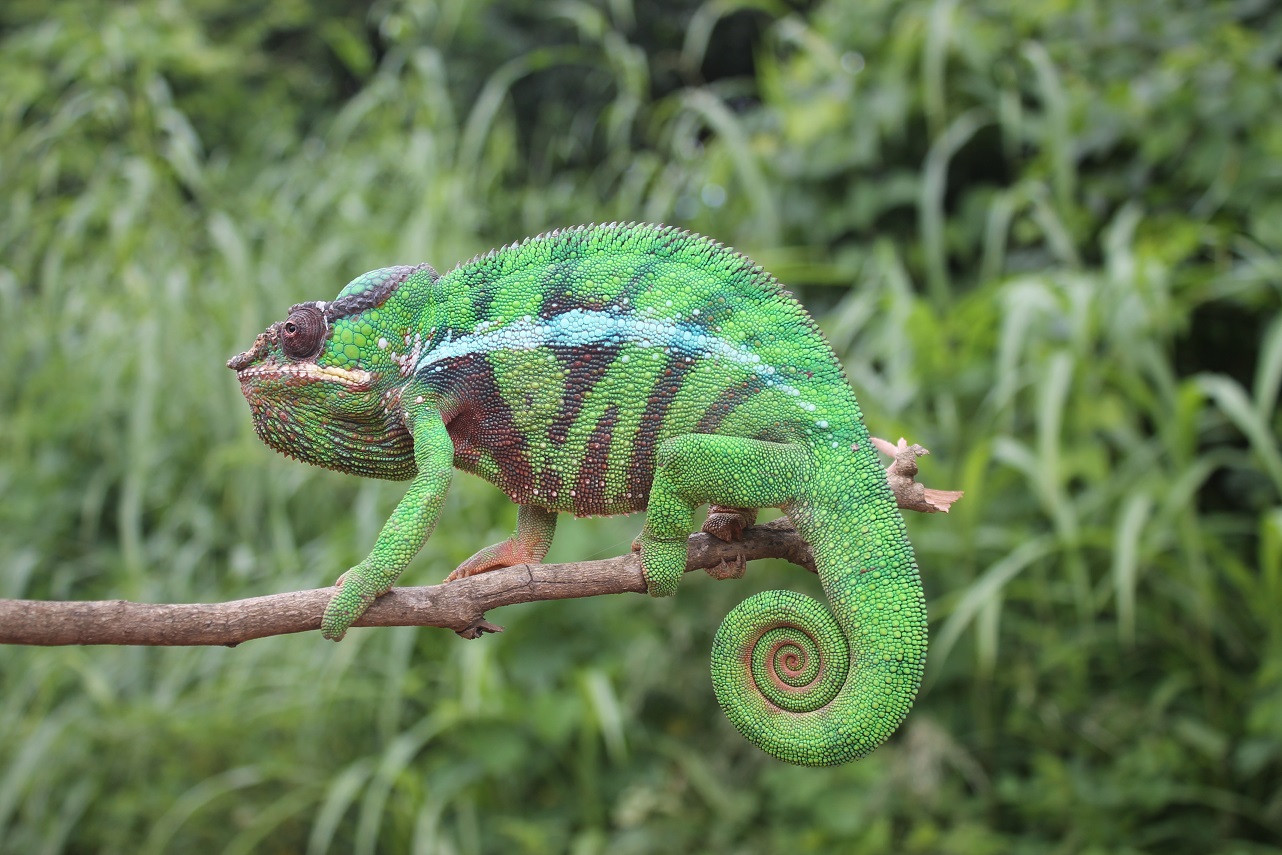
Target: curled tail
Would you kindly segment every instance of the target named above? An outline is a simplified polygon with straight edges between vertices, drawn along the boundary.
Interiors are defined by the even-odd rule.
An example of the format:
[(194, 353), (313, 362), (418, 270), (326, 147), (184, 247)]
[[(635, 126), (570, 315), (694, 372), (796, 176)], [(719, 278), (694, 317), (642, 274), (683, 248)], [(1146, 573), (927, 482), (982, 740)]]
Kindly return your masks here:
[(900, 514), (880, 468), (869, 450), (854, 473), (827, 471), (810, 479), (808, 492), (785, 509), (814, 552), (821, 581), (832, 611), (811, 597), (787, 591), (766, 591), (748, 598), (729, 613), (716, 634), (712, 656), (712, 680), (719, 703), (729, 719), (753, 744), (784, 761), (810, 766), (836, 765), (868, 755), (898, 727), (911, 707), (921, 681), (927, 645), (927, 622), (922, 586)]

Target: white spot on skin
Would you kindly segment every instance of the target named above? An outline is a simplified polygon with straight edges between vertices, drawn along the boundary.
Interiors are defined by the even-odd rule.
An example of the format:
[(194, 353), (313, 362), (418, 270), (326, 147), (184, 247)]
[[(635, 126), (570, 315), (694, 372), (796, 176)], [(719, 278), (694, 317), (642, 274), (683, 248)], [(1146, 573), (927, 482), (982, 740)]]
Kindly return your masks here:
[(406, 345), (410, 353), (391, 355), (392, 360), (398, 364), (402, 377), (408, 377), (415, 372), (415, 366), (419, 364), (424, 342), (420, 333), (415, 332), (412, 337), (406, 334)]
[(379, 337), (377, 345), (380, 350), (386, 350), (389, 344), (385, 337)]

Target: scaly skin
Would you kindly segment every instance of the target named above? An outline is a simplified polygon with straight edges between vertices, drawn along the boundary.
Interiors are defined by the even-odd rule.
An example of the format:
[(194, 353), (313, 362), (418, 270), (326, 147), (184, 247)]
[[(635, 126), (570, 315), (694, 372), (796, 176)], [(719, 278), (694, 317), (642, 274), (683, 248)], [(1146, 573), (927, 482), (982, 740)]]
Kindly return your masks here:
[(782, 507), (812, 546), (831, 612), (812, 598), (781, 591), (760, 593), (731, 610), (717, 634), (713, 652), (713, 686), (726, 715), (751, 741), (782, 760), (826, 766), (864, 756), (888, 737), (907, 714), (920, 682), (927, 645), (923, 592), (901, 518), (840, 365), (802, 307), (758, 266), (711, 240), (663, 226), (610, 224), (552, 232), (474, 259), (440, 277), (427, 265), (373, 270), (349, 284), (334, 302), (301, 304), (228, 365), (236, 370), (260, 436), (275, 449), (314, 464), (356, 474), (413, 480), (367, 558), (345, 574), (323, 617), (323, 635), (337, 641), (376, 597), (386, 592), (434, 528), (454, 467), (483, 476), (522, 506), (512, 539), (481, 550), (451, 574), (451, 579), (544, 557), (560, 511), (590, 516), (649, 510), (638, 544), (648, 591), (657, 597), (673, 594), (682, 578), (694, 511), (700, 503), (719, 506), (710, 526), (732, 538), (758, 507)]

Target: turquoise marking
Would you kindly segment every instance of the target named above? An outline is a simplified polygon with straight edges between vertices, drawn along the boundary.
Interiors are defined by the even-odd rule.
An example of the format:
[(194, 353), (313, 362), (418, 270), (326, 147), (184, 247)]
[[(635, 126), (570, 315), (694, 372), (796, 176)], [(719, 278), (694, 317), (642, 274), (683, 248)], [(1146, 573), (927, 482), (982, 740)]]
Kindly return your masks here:
[[(531, 350), (546, 346), (568, 347), (634, 344), (641, 348), (661, 347), (679, 356), (727, 361), (764, 379), (766, 384), (790, 396), (799, 397), (801, 390), (777, 378), (777, 367), (762, 362), (760, 355), (714, 335), (697, 325), (576, 308), (546, 320), (535, 319), (528, 315), (503, 325), (501, 318), (480, 322), (472, 332), (455, 338), (450, 334), (418, 362), (417, 372), (433, 373), (441, 369), (439, 364), (450, 359), (493, 352)], [(815, 405), (799, 400), (798, 407), (814, 413)]]

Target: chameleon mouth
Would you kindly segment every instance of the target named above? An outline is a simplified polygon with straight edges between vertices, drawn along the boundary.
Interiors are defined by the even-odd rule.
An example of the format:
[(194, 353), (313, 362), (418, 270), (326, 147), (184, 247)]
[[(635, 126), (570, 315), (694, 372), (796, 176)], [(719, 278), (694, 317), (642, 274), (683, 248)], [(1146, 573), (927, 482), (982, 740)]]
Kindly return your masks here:
[(291, 380), (335, 383), (349, 389), (363, 389), (369, 386), (372, 376), (371, 372), (361, 369), (346, 369), (334, 366), (320, 366), (312, 362), (285, 363), (263, 363), (236, 369), (237, 378), (242, 384), (256, 380)]

